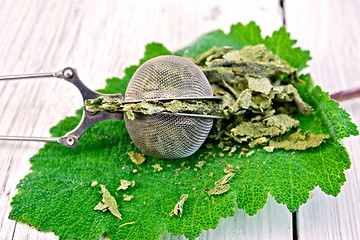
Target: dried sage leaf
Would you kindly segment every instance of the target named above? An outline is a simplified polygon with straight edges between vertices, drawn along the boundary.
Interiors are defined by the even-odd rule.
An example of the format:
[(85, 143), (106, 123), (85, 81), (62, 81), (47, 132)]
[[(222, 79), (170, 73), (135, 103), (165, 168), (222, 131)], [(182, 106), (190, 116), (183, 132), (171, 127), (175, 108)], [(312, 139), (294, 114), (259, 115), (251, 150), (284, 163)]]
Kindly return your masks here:
[(230, 130), (231, 133), (235, 140), (241, 143), (246, 141), (255, 139), (267, 136), (271, 137), (278, 136), (283, 132), (280, 129), (274, 126), (269, 126), (269, 127), (264, 124), (260, 122), (242, 122), (234, 128)]
[(282, 114), (277, 114), (264, 119), (263, 121), (267, 127), (277, 127), (281, 132), (281, 134), (283, 134), (289, 131), (293, 128), (294, 128), (298, 127), (300, 123), (298, 120), (294, 119), (288, 115)]
[(225, 169), (224, 168), (224, 173), (227, 173), (225, 174), (230, 173), (234, 171), (234, 169), (233, 165), (229, 164), (228, 163)]
[(249, 147), (252, 148), (258, 145), (265, 143), (269, 141), (269, 139), (265, 137), (262, 137), (255, 139), (249, 142)]
[(137, 165), (135, 166), (139, 166), (144, 162), (145, 162), (146, 159), (144, 154), (142, 153), (135, 153), (134, 151), (129, 151), (131, 152), (128, 152), (129, 157), (130, 156), (131, 161), (135, 163)]
[(89, 99), (85, 100), (85, 106), (87, 106), (87, 110), (91, 112), (104, 111), (112, 112), (116, 112), (118, 109), (122, 107), (122, 104), (120, 99), (115, 99), (107, 100), (103, 97), (102, 96), (94, 99)]
[(99, 210), (104, 211), (109, 210), (112, 214), (118, 218), (122, 219), (122, 216), (118, 209), (118, 207), (117, 203), (115, 199), (106, 188), (104, 185), (100, 184), (98, 185), (101, 187), (101, 191), (103, 199), (102, 200), (102, 204), (101, 202), (96, 206), (95, 206), (94, 210)]
[(248, 157), (254, 154), (255, 152), (256, 151), (251, 151), (247, 153), (246, 156), (247, 157)]
[(127, 111), (126, 110), (126, 115), (129, 120), (134, 120), (135, 119), (135, 115), (133, 111), (131, 110)]
[(188, 197), (188, 194), (182, 194), (179, 201), (177, 203), (174, 208), (170, 213), (170, 216), (175, 216), (173, 215), (180, 216), (181, 218), (183, 211), (183, 207), (184, 203)]
[(215, 182), (215, 185), (222, 185), (227, 183), (235, 174), (234, 172), (231, 172), (229, 173), (224, 176), (219, 180)]
[(165, 109), (162, 105), (161, 102), (152, 100), (144, 100), (138, 103), (130, 105), (132, 110), (139, 110), (144, 114), (153, 114), (165, 111)]
[(252, 98), (252, 90), (248, 89), (246, 89), (240, 93), (238, 98), (237, 98), (235, 102), (231, 107), (233, 113), (235, 113), (239, 111), (240, 110), (245, 109), (249, 109), (249, 108), (251, 104)]
[(161, 171), (164, 169), (158, 164), (153, 165), (152, 166), (154, 169), (154, 171), (152, 172)]
[(274, 148), (275, 147), (271, 147), (267, 146), (262, 148), (264, 149), (264, 150), (268, 152), (273, 152)]
[(248, 82), (248, 86), (250, 90), (262, 93), (268, 95), (269, 95), (270, 91), (272, 90), (273, 86), (271, 83), (269, 78), (264, 77), (258, 78), (256, 77), (246, 76), (246, 78)]
[(135, 197), (132, 195), (123, 194), (123, 201), (130, 201)]
[(205, 189), (205, 193), (206, 192), (210, 195), (218, 195), (222, 194), (226, 192), (230, 189), (230, 185), (226, 183), (235, 175), (235, 173), (233, 167), (231, 166), (232, 167), (232, 171), (228, 173), (228, 174), (224, 176), (219, 180), (215, 182), (215, 187), (212, 189)]
[(133, 181), (123, 180), (119, 180), (121, 181), (121, 185), (116, 189), (119, 190), (125, 190), (129, 188), (130, 186), (133, 187), (134, 187), (135, 183), (134, 179)]
[(210, 189), (205, 189), (206, 192), (210, 195), (220, 195), (227, 192), (228, 190), (229, 192), (230, 186), (229, 184), (222, 184), (224, 185), (220, 184), (222, 185), (216, 185), (213, 189), (209, 190)]
[(283, 137), (277, 141), (273, 140), (269, 141), (269, 146), (275, 148), (282, 148), (286, 150), (305, 150), (312, 147), (316, 147), (320, 145), (324, 140), (325, 139), (329, 139), (330, 137), (329, 135), (321, 134), (307, 133), (303, 134), (299, 131), (296, 132), (288, 136)]
[(202, 169), (202, 168), (206, 163), (206, 161), (200, 161), (196, 164), (195, 165), (195, 166), (201, 169)]

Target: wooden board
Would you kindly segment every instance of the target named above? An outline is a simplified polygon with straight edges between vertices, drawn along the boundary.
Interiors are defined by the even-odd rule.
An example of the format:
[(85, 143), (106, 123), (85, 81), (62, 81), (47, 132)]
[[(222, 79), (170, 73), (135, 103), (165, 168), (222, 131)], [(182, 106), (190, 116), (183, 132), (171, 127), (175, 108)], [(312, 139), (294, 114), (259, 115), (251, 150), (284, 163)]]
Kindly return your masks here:
[[(360, 2), (355, 0), (346, 1), (326, 0), (314, 1), (304, 0), (302, 1), (286, 1), (285, 6), (287, 28), (293, 38), (298, 39), (298, 45), (310, 51), (313, 58), (308, 69), (314, 79), (323, 89), (332, 93), (337, 91), (360, 87), (359, 77), (360, 73), (360, 36), (358, 27), (360, 23), (360, 17), (358, 13)], [(298, 219), (298, 233), (299, 239), (360, 239), (360, 211), (358, 206), (360, 202), (360, 136), (345, 139), (344, 144), (349, 151), (352, 162), (351, 168), (345, 172), (347, 181), (342, 188), (340, 193), (336, 198), (326, 195), (318, 188), (314, 189), (315, 197), (300, 208)], [(342, 107), (350, 113), (354, 123), (360, 126), (360, 98), (340, 103)]]
[[(172, 1), (165, 0), (157, 1), (77, 1), (63, 0), (19, 1), (1, 0), (0, 11), (0, 75), (56, 71), (68, 66), (76, 67), (82, 80), (92, 89), (104, 88), (106, 78), (123, 75), (125, 67), (137, 63), (143, 55), (145, 44), (154, 41), (161, 42), (171, 50), (177, 50), (190, 43), (202, 34), (220, 28), (227, 32), (232, 24), (240, 22), (245, 24), (254, 19), (261, 28), (264, 36), (279, 28), (282, 23), (282, 16), (278, 1), (272, 0), (241, 1), (237, 0), (228, 1), (224, 4), (214, 0), (202, 1), (198, 0)], [(50, 136), (49, 129), (66, 116), (74, 115), (75, 110), (82, 106), (80, 94), (73, 86), (59, 79), (39, 79), (7, 82), (0, 82), (0, 110), (3, 114), (0, 118), (0, 135)], [(16, 193), (16, 185), (30, 170), (29, 158), (42, 147), (43, 143), (17, 142), (0, 142), (0, 233), (1, 239), (58, 239), (51, 233), (42, 233), (27, 225), (8, 220), (11, 199)], [(222, 219), (217, 229), (203, 232), (200, 239), (247, 239), (260, 238), (265, 239), (282, 237), (287, 240), (291, 235), (291, 216), (285, 206), (276, 204), (271, 197), (269, 202), (259, 214), (250, 218), (242, 211), (237, 211), (235, 217)], [(162, 239), (177, 239), (165, 233)]]

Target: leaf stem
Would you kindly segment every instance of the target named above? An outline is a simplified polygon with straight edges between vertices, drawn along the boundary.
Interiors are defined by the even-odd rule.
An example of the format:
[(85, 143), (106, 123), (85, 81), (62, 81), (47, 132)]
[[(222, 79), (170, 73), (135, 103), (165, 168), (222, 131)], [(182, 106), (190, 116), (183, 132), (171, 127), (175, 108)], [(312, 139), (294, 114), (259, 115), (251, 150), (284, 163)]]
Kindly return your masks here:
[(351, 89), (337, 92), (332, 94), (330, 94), (330, 98), (337, 101), (342, 101), (355, 98), (358, 97), (360, 97), (360, 88), (354, 88), (356, 89)]

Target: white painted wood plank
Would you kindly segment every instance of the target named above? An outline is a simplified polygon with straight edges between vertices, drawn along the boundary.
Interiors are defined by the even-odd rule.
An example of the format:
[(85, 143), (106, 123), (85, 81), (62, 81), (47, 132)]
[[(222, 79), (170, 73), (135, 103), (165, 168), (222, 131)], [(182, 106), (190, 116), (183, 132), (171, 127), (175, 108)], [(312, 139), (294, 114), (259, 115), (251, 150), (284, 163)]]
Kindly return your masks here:
[(252, 240), (253, 239), (291, 239), (292, 237), (291, 215), (288, 210), (284, 205), (279, 205), (270, 194), (268, 201), (265, 207), (262, 209), (254, 216), (249, 217), (244, 210), (235, 209), (235, 216), (221, 219), (219, 224), (215, 230), (203, 231), (199, 238), (201, 240), (217, 240), (221, 239), (225, 240), (246, 239)]
[[(206, 230), (208, 231), (203, 230), (198, 240), (224, 240), (247, 239), (291, 239), (292, 235), (292, 231), (291, 224), (289, 224), (289, 213), (286, 207), (276, 203), (275, 199), (269, 194), (269, 199), (265, 207), (258, 212), (255, 216), (249, 216), (244, 212), (246, 211), (236, 208), (234, 216), (220, 219), (219, 225), (214, 229)], [(186, 239), (183, 235), (173, 236), (167, 232), (158, 240), (164, 240), (168, 239), (175, 240), (182, 240)]]
[[(68, 0), (60, 1), (21, 1), (1, 0), (0, 7), (0, 75), (8, 74), (55, 71), (67, 66), (76, 67), (82, 80), (92, 89), (104, 88), (106, 78), (123, 75), (125, 67), (138, 63), (144, 52), (144, 46), (151, 41), (161, 42), (172, 51), (182, 48), (202, 34), (220, 28), (228, 32), (230, 25), (240, 21), (245, 24), (252, 20), (261, 26), (264, 36), (279, 28), (283, 21), (277, 0), (238, 1), (232, 0), (222, 4), (215, 0), (203, 1), (198, 0), (172, 1), (165, 0), (157, 1), (72, 1)], [(49, 129), (66, 116), (73, 115), (75, 110), (81, 107), (81, 97), (73, 86), (59, 79), (48, 80), (42, 79), (29, 81), (0, 82), (0, 110), (3, 114), (0, 118), (0, 134), (38, 136), (50, 136)], [(51, 233), (43, 233), (25, 224), (17, 223), (7, 219), (10, 209), (11, 198), (16, 194), (16, 184), (29, 172), (30, 166), (28, 159), (44, 145), (40, 143), (10, 142), (0, 142), (0, 194), (0, 239), (58, 239)], [(288, 239), (291, 235), (291, 216), (283, 206), (277, 204), (271, 197), (269, 202), (259, 214), (250, 218), (242, 211), (236, 211), (235, 217), (222, 219), (217, 229), (203, 232), (200, 239), (241, 239), (265, 238)], [(178, 239), (165, 234), (162, 239)]]
[[(359, 77), (360, 73), (360, 37), (358, 27), (360, 23), (360, 17), (358, 13), (360, 2), (355, 0), (345, 1), (328, 0), (308, 1), (285, 1), (287, 28), (293, 38), (298, 39), (298, 45), (311, 51), (313, 59), (308, 70), (312, 75), (315, 81), (327, 91), (332, 92), (360, 87)], [(352, 162), (351, 168), (345, 172), (347, 181), (336, 198), (326, 195), (317, 188), (314, 192), (316, 196), (300, 208), (298, 225), (299, 239), (360, 239), (360, 211), (358, 206), (360, 202), (360, 137), (352, 137), (345, 140), (344, 144), (349, 151)], [(360, 127), (360, 98), (341, 103), (341, 107), (345, 108), (351, 115), (354, 122)]]

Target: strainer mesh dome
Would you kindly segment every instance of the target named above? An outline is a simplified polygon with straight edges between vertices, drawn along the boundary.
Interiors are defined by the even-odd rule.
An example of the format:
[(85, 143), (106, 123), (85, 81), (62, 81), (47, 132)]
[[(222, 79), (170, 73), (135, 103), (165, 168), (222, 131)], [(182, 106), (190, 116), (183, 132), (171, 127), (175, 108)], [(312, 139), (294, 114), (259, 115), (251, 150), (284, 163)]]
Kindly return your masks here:
[[(130, 121), (125, 114), (125, 122), (127, 130), (132, 140), (139, 149), (144, 153), (148, 155), (163, 158), (180, 158), (188, 156), (194, 153), (203, 143), (208, 135), (213, 123), (212, 119), (201, 118), (163, 114), (146, 115), (139, 113), (135, 113), (135, 119)], [(130, 81), (125, 94), (125, 101), (164, 98), (195, 97), (209, 97), (213, 96), (210, 84), (201, 70), (193, 63), (185, 58), (174, 56), (162, 56), (151, 59), (140, 66)]]

